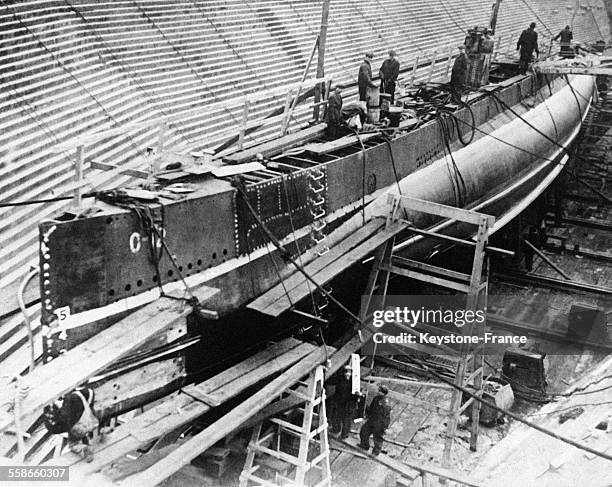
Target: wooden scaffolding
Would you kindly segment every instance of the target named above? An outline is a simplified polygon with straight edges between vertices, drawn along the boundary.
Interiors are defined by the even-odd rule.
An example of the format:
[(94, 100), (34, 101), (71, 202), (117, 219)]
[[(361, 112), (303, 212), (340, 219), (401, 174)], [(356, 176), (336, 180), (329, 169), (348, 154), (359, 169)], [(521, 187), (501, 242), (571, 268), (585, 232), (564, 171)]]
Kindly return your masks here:
[[(422, 230), (409, 226), (408, 230), (422, 238), (431, 238), (473, 248), (474, 254), (470, 275), (397, 255), (395, 237), (380, 246), (377, 251), (361, 308), (361, 317), (364, 321), (369, 314), (373, 296), (375, 292), (382, 297), (381, 305), (385, 303), (390, 275), (399, 275), (466, 294), (466, 311), (486, 310), (488, 284), (488, 266), (486, 248), (490, 233), (495, 221), (494, 216), (400, 195), (389, 195), (388, 202), (391, 206), (387, 220), (387, 225), (397, 225), (398, 220), (402, 220), (400, 212), (406, 215), (422, 213), (447, 220), (429, 230)], [(478, 397), (482, 394), (484, 362), (484, 345), (481, 340), (477, 346), (462, 344), (458, 352), (459, 358), (456, 366), (455, 385), (459, 387), (470, 387)], [(463, 393), (456, 387), (452, 394), (442, 465), (447, 468), (450, 464), (450, 457), (460, 415), (470, 406), (472, 419), (470, 443), (470, 449), (476, 450), (479, 425), (480, 403), (472, 398), (462, 403)], [(478, 227), (474, 240), (462, 239), (443, 234), (442, 230), (453, 224), (466, 224)], [(485, 320), (476, 328), (473, 324), (463, 331), (463, 335), (484, 337)]]

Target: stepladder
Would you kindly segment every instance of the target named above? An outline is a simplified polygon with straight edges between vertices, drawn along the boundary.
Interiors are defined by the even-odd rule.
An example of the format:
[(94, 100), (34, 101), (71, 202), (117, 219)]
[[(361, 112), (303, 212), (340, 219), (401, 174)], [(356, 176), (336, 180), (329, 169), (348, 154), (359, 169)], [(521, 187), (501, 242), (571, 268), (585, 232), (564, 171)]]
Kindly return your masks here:
[(329, 453), (328, 428), (326, 412), (324, 381), (324, 367), (318, 366), (308, 377), (298, 390), (289, 389), (287, 393), (297, 395), (304, 400), (304, 405), (262, 422), (255, 426), (252, 433), (243, 470), (240, 476), (240, 487), (264, 486), (269, 487), (318, 487), (331, 486), (331, 475)]

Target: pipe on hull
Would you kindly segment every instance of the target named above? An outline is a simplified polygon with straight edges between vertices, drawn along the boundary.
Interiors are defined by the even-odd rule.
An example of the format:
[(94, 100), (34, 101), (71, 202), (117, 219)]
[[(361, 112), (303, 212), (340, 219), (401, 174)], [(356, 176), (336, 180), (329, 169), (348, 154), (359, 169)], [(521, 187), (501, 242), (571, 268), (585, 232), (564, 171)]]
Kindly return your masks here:
[[(559, 162), (549, 160), (559, 156), (560, 148), (528, 125), (523, 120), (516, 118), (490, 134), (453, 153), (453, 159), (465, 185), (460, 189), (465, 208), (471, 208), (501, 192), (524, 174), (540, 165), (539, 178), (558, 168)], [(523, 118), (540, 131), (563, 146), (567, 146), (575, 136), (582, 118), (586, 112), (595, 89), (594, 79), (588, 76), (575, 76), (569, 85), (561, 89), (551, 97), (525, 114)], [(457, 206), (457, 196), (453, 187), (458, 181), (451, 179), (452, 161), (448, 157), (439, 159), (432, 164), (402, 179), (399, 183), (384, 190), (366, 209), (366, 221), (376, 217), (386, 217), (388, 213), (387, 194), (400, 194), (452, 206)], [(363, 215), (357, 215), (348, 221), (328, 237), (334, 243), (363, 225)], [(405, 217), (417, 226), (426, 226), (435, 222), (427, 214), (410, 212)], [(519, 193), (512, 192), (508, 196), (509, 200)]]

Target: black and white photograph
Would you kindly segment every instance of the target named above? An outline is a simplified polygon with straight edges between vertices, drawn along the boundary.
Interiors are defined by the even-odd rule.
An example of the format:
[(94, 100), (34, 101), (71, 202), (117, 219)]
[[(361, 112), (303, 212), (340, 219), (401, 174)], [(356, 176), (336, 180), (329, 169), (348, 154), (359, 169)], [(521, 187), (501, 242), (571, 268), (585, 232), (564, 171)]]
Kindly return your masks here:
[(612, 487), (612, 91), (612, 0), (0, 0), (0, 486), (55, 487)]

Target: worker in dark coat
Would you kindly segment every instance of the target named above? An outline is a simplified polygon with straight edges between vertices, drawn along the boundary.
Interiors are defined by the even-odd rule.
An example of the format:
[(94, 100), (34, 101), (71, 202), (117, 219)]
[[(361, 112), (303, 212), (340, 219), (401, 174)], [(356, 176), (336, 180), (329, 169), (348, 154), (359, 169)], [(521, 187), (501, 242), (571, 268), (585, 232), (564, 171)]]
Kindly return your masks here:
[(524, 30), (521, 34), (517, 43), (517, 50), (520, 50), (519, 73), (522, 74), (526, 74), (527, 68), (532, 59), (533, 52), (535, 51), (536, 55), (539, 56), (538, 41), (538, 36), (535, 30), (536, 23), (531, 23), (528, 29)]
[(352, 372), (351, 367), (347, 365), (344, 368), (342, 375), (338, 376), (335, 382), (335, 392), (333, 398), (333, 409), (334, 413), (331, 419), (332, 423), (332, 433), (339, 433), (342, 440), (346, 439), (349, 435), (353, 421), (355, 410), (356, 399), (352, 392)]
[(458, 48), (460, 53), (456, 58), (453, 65), (451, 73), (450, 86), (453, 97), (456, 101), (460, 100), (462, 92), (465, 90), (467, 78), (467, 67), (468, 69), (467, 57), (464, 45), (459, 45)]
[(554, 42), (560, 38), (560, 51), (561, 56), (566, 57), (573, 56), (573, 52), (571, 48), (571, 42), (573, 38), (573, 34), (569, 25), (567, 25), (564, 29), (560, 31), (558, 35), (553, 38)]
[(367, 87), (377, 87), (372, 80), (372, 75), (371, 62), (373, 58), (373, 54), (369, 52), (365, 54), (364, 60), (360, 66), (358, 75), (358, 79), (359, 101), (367, 101)]
[(94, 391), (88, 387), (80, 390), (76, 390), (64, 396), (63, 401), (45, 407), (43, 417), (45, 425), (50, 433), (55, 434), (68, 433), (68, 443), (71, 451), (83, 454), (88, 462), (93, 461), (93, 449), (90, 443), (91, 436), (98, 425), (98, 421), (93, 410)]
[(363, 425), (360, 431), (360, 442), (359, 446), (364, 450), (368, 450), (370, 446), (369, 438), (373, 435), (374, 445), (372, 455), (378, 455), (381, 451), (385, 432), (390, 424), (390, 407), (387, 397), (388, 389), (383, 385), (379, 385), (379, 392), (374, 398), (366, 410), (366, 421)]
[(400, 66), (399, 61), (395, 58), (397, 53), (393, 50), (389, 50), (389, 58), (384, 61), (379, 71), (379, 75), (381, 79), (381, 87), (380, 89), (381, 93), (386, 93), (391, 95), (391, 104), (394, 104), (394, 97), (396, 86), (396, 82), (399, 75)]
[(343, 102), (342, 95), (342, 85), (336, 85), (334, 91), (329, 96), (327, 103), (327, 109), (325, 119), (327, 125), (326, 134), (330, 137), (336, 138), (341, 134), (344, 123), (344, 119), (342, 113)]

